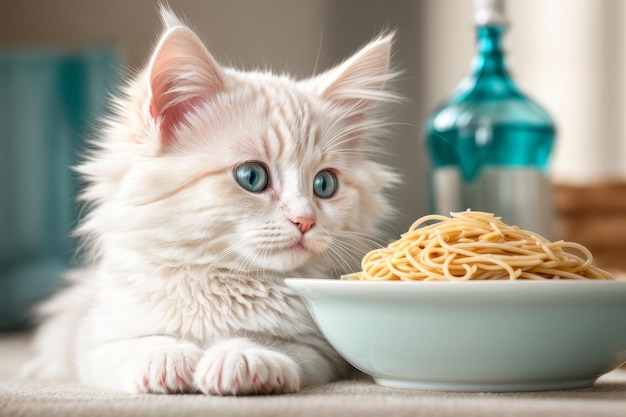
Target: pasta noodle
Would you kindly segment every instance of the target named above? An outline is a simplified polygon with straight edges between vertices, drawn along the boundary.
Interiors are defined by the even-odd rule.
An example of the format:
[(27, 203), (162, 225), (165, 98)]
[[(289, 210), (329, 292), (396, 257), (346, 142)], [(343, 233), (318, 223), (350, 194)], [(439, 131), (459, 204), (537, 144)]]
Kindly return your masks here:
[(388, 247), (374, 250), (365, 255), (362, 261), (362, 271), (340, 277), (349, 280), (408, 280), (431, 281), (456, 281), (502, 279), (518, 280), (575, 279), (615, 279), (610, 273), (592, 265), (593, 257), (589, 250), (581, 244), (563, 241), (552, 242), (537, 234), (503, 223), (500, 218), (488, 212), (469, 211), (452, 213), (450, 217), (438, 215), (429, 215), (418, 219), (400, 239), (392, 243)]

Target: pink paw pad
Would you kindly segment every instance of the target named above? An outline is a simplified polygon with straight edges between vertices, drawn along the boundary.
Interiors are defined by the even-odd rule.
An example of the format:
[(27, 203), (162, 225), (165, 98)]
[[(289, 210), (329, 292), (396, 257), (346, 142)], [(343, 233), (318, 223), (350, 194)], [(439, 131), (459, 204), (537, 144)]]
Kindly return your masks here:
[(242, 395), (297, 392), (300, 386), (299, 368), (293, 359), (282, 353), (255, 346), (249, 346), (238, 348), (228, 345), (214, 347), (208, 350), (198, 364), (195, 375), (196, 384), (199, 390), (207, 394), (220, 395)]
[(199, 348), (194, 347), (192, 348), (175, 346), (170, 348), (165, 348), (146, 353), (138, 365), (137, 373), (138, 379), (138, 388), (139, 392), (150, 393), (182, 393), (195, 391), (193, 380), (194, 370), (202, 352)]

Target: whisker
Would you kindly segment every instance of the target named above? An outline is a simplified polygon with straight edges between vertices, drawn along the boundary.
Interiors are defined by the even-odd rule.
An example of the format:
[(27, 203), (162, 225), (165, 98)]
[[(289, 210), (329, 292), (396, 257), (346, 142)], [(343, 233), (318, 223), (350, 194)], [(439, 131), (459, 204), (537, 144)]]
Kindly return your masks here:
[(324, 253), (326, 256), (332, 258), (330, 264), (331, 268), (334, 272), (333, 275), (341, 275), (347, 272), (352, 272), (352, 267), (346, 257), (342, 256), (337, 249), (341, 249), (341, 247), (332, 245)]
[(372, 237), (371, 234), (364, 232), (356, 231), (340, 230), (334, 229), (329, 231), (330, 235), (335, 238), (337, 237), (350, 239), (362, 244), (367, 244), (364, 249), (369, 250), (376, 249), (385, 246), (383, 242), (378, 239)]

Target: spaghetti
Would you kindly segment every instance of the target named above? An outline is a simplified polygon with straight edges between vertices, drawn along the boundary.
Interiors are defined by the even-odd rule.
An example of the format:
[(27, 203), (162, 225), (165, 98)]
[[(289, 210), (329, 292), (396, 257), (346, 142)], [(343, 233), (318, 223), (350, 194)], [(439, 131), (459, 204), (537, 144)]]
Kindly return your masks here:
[[(590, 279), (615, 279), (610, 273), (592, 265), (593, 258), (591, 252), (581, 244), (562, 241), (552, 242), (539, 235), (504, 223), (491, 213), (468, 211), (452, 213), (450, 217), (438, 215), (428, 215), (417, 220), (402, 237), (387, 247), (374, 250), (365, 255), (362, 261), (362, 271), (340, 277), (349, 280), (403, 280), (436, 281), (498, 280)], [(571, 252), (578, 252), (581, 257)]]

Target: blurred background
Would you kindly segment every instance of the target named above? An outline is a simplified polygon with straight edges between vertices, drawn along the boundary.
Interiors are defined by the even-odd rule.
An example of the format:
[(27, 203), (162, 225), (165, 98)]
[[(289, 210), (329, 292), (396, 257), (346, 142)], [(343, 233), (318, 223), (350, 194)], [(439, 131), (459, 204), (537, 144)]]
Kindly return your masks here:
[[(73, 201), (78, 184), (68, 167), (74, 163), (99, 114), (106, 112), (106, 94), (119, 82), (120, 75), (141, 67), (147, 60), (161, 28), (155, 0), (52, 0), (0, 1), (0, 328), (18, 327), (23, 308), (58, 284), (57, 274), (72, 262), (73, 242), (67, 238), (79, 212)], [(219, 62), (244, 69), (265, 68), (307, 77), (335, 65), (386, 28), (398, 30), (393, 63), (405, 72), (395, 86), (409, 101), (394, 108), (392, 119), (397, 123), (390, 140), (393, 160), (406, 181), (392, 193), (402, 212), (387, 229), (390, 239), (405, 231), (413, 220), (428, 213), (428, 161), (423, 142), (425, 119), (468, 73), (475, 48), (473, 0), (172, 0), (168, 4), (196, 30)], [(626, 256), (621, 255), (626, 236), (626, 0), (510, 0), (505, 2), (510, 27), (505, 39), (509, 68), (519, 87), (551, 113), (559, 130), (549, 173), (554, 184), (560, 236), (590, 246), (600, 265), (618, 271), (626, 268)]]

